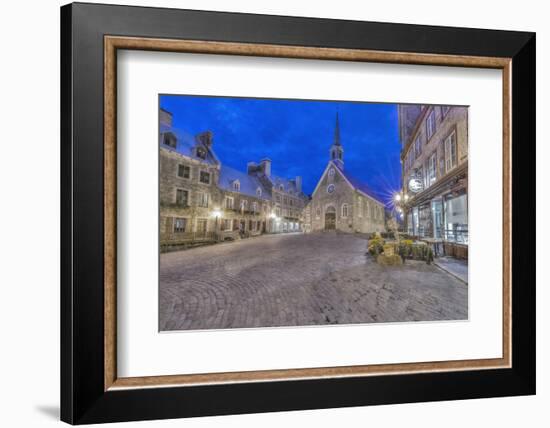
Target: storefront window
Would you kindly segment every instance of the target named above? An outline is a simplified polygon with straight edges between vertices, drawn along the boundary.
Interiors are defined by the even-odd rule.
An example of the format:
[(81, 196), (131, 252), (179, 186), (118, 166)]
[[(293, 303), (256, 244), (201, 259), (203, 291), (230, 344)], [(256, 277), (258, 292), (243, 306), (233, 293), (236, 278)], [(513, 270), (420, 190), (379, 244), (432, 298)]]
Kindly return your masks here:
[(463, 244), (468, 244), (468, 227), (467, 204), (467, 195), (465, 194), (460, 196), (452, 198), (448, 198), (445, 202), (445, 240)]
[(431, 212), (430, 205), (424, 205), (419, 208), (418, 215), (418, 236), (422, 238), (432, 237), (432, 217)]
[(433, 200), (432, 203), (433, 227), (433, 237), (436, 239), (441, 239), (443, 234), (442, 202), (441, 200)]

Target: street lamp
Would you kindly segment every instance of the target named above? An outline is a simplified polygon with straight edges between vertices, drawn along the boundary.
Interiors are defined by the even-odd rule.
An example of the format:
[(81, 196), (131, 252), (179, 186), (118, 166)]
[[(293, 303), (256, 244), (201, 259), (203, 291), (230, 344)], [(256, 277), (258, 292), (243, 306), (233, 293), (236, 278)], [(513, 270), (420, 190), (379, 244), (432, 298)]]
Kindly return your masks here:
[(211, 212), (211, 216), (215, 218), (215, 228), (216, 238), (220, 239), (219, 238), (219, 225), (218, 220), (222, 215), (222, 213), (220, 209), (218, 207)]

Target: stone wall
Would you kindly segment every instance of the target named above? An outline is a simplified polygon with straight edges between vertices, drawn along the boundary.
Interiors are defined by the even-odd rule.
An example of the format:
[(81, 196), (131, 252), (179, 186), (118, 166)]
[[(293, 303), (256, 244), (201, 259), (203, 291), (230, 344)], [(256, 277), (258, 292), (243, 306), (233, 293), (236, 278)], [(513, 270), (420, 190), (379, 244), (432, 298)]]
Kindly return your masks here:
[[(349, 233), (356, 232), (364, 233), (381, 232), (385, 230), (384, 212), (383, 205), (372, 198), (367, 197), (351, 187), (342, 175), (336, 169), (334, 176), (330, 178), (329, 174), (325, 174), (312, 198), (311, 205), (311, 231), (319, 231), (325, 229), (325, 215), (329, 207), (334, 207), (336, 214), (336, 229), (340, 231)], [(335, 187), (332, 193), (327, 193), (327, 187), (332, 183)], [(342, 208), (343, 204), (347, 204), (347, 216)]]
[[(422, 167), (423, 171), (429, 158), (433, 153), (437, 153), (436, 172), (437, 181), (446, 174), (445, 167), (445, 155), (444, 140), (454, 131), (456, 132), (457, 146), (457, 166), (468, 161), (468, 109), (465, 107), (451, 107), (447, 114), (443, 115), (443, 110), (441, 106), (430, 106), (422, 116), (414, 134), (410, 138), (406, 152), (403, 158), (405, 167), (403, 177), (407, 178), (413, 169)], [(434, 110), (436, 119), (436, 131), (428, 140), (426, 130), (426, 118), (431, 108)], [(412, 150), (414, 151), (414, 142), (419, 135), (421, 143), (421, 153), (409, 166), (405, 161), (408, 153)]]
[[(269, 229), (269, 215), (271, 211), (271, 204), (269, 200), (222, 190), (218, 187), (219, 171), (217, 166), (187, 158), (176, 152), (160, 148), (160, 238), (161, 244), (199, 238), (213, 238), (215, 233), (220, 240), (225, 236), (234, 238), (259, 234)], [(176, 194), (178, 188), (188, 192), (188, 203), (184, 206), (176, 203)], [(178, 177), (178, 165), (184, 165), (190, 168), (189, 178)], [(177, 219), (185, 219), (186, 226), (184, 231), (177, 231), (173, 228)], [(210, 184), (200, 183), (200, 171), (210, 172)], [(208, 194), (208, 204), (204, 207), (199, 205), (199, 193)], [(225, 202), (226, 196), (233, 198), (233, 208), (227, 208)], [(241, 209), (242, 200), (247, 200), (247, 206)], [(257, 208), (253, 210), (255, 201)]]

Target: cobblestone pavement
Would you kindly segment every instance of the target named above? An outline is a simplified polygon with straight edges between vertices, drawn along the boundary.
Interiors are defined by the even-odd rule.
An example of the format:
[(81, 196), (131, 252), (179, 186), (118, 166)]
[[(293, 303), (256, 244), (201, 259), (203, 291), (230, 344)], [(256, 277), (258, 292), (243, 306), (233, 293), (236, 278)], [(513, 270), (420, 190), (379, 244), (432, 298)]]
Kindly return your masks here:
[(434, 266), (421, 262), (408, 261), (403, 266), (380, 266), (371, 257), (365, 256), (368, 241), (356, 235), (331, 233), (272, 235), (171, 253), (162, 254), (160, 264), (160, 330), (214, 329), (310, 325), (467, 319), (467, 285)]

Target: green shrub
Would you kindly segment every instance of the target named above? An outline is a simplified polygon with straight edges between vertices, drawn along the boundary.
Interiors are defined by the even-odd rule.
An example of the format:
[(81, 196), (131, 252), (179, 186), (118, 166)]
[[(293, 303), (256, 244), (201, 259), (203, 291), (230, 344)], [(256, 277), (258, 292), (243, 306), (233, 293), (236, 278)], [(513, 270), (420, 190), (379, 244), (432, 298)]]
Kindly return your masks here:
[(385, 244), (385, 240), (379, 236), (375, 236), (369, 240), (368, 247), (368, 252), (373, 256), (377, 256), (383, 252), (383, 245)]
[(397, 249), (397, 253), (404, 259), (421, 260), (426, 261), (427, 264), (431, 264), (433, 261), (433, 251), (430, 245), (422, 244), (415, 244), (411, 239), (406, 239), (401, 241)]

